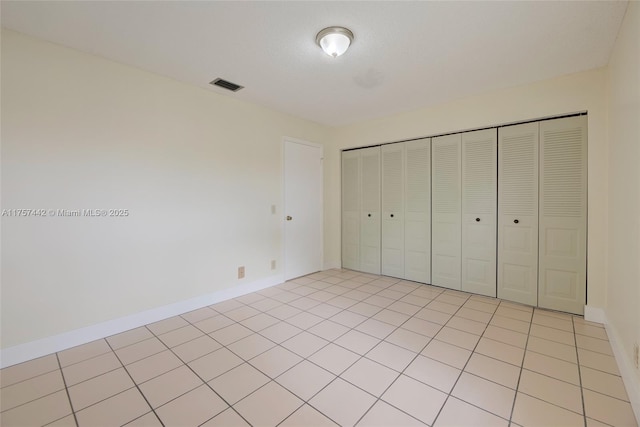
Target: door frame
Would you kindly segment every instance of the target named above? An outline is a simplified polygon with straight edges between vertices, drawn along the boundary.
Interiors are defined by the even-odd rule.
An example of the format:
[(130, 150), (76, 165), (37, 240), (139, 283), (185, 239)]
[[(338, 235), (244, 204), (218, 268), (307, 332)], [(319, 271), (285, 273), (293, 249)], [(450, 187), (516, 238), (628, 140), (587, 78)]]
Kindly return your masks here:
[(283, 281), (291, 280), (287, 274), (287, 245), (286, 222), (287, 209), (286, 190), (286, 156), (287, 144), (293, 143), (312, 147), (320, 149), (321, 170), (320, 183), (320, 210), (319, 214), (320, 218), (320, 257), (319, 264), (322, 271), (324, 268), (324, 146), (320, 144), (285, 136), (282, 142), (282, 172), (281, 176), (282, 184), (282, 210), (280, 216), (282, 247), (281, 257), (282, 261), (282, 273)]

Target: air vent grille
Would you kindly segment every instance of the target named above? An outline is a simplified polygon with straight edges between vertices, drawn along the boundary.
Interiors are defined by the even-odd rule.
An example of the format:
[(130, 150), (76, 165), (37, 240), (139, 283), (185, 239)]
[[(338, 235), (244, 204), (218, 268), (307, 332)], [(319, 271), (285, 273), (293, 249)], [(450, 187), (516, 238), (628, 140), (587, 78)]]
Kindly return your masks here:
[(235, 92), (239, 91), (239, 90), (244, 88), (244, 87), (228, 81), (220, 78), (217, 78), (209, 83), (212, 85), (217, 86)]

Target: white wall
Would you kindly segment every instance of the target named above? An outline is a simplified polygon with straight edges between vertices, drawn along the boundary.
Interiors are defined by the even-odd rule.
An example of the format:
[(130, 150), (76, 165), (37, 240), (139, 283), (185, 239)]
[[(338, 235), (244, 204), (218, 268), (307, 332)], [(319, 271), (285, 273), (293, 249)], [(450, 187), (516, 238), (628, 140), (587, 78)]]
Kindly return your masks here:
[(582, 111), (588, 112), (588, 305), (601, 309), (605, 307), (607, 227), (607, 182), (606, 105), (605, 101), (606, 74), (603, 68), (527, 85), (496, 91), (468, 98), (431, 108), (418, 110), (335, 129), (332, 137), (333, 147), (325, 149), (325, 259), (334, 263), (340, 263), (340, 149), (362, 146), (470, 129)]
[[(59, 209), (128, 209), (131, 215), (125, 218), (2, 217), (2, 349), (281, 274), (270, 270), (270, 259), (281, 261), (282, 137), (286, 136), (323, 143), (328, 135), (325, 127), (103, 59), (2, 30), (2, 131), (2, 208)], [(239, 282), (235, 276), (239, 265), (246, 266), (246, 278)], [(277, 205), (277, 215), (271, 215), (271, 204)]]
[[(429, 108), (331, 129), (106, 60), (2, 30), (2, 207), (59, 209), (124, 208), (132, 212), (128, 218), (2, 218), (2, 349), (205, 294), (238, 286), (236, 266), (246, 265), (248, 283), (283, 273), (270, 271), (270, 259), (281, 260), (282, 136), (289, 136), (325, 144), (325, 264), (340, 266), (340, 149), (444, 133), (580, 111), (589, 112), (589, 189), (588, 304), (605, 311), (629, 358), (633, 342), (640, 340), (640, 248), (640, 198), (638, 104), (638, 4), (631, 3), (609, 67), (480, 95)], [(270, 205), (278, 205), (278, 215), (270, 215)]]
[(640, 369), (633, 367), (633, 345), (640, 342), (640, 2), (630, 2), (608, 66), (608, 111), (609, 167), (608, 190), (609, 195), (608, 228), (609, 242), (606, 316), (609, 322), (608, 328), (622, 348), (623, 362), (635, 376), (636, 414), (640, 417)]

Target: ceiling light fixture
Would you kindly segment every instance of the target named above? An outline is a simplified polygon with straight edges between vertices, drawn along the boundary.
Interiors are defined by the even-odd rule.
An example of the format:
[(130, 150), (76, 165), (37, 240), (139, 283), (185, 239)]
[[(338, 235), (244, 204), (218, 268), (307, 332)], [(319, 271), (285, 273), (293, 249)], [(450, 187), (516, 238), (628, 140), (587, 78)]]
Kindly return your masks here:
[(323, 50), (326, 53), (334, 58), (344, 54), (354, 39), (353, 33), (349, 29), (342, 27), (334, 26), (323, 29), (316, 35), (316, 42)]

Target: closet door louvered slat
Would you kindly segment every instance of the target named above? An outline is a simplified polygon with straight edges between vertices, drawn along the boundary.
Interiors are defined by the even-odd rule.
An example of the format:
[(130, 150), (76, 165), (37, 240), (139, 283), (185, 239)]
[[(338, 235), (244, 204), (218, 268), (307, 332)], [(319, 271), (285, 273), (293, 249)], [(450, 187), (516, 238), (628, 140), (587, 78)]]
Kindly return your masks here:
[(530, 305), (537, 306), (538, 238), (538, 122), (499, 128), (498, 192), (498, 297), (504, 299)]
[(342, 264), (343, 268), (358, 270), (360, 269), (360, 165), (360, 154), (356, 150), (343, 152), (342, 157)]
[(453, 289), (461, 289), (461, 154), (461, 134), (432, 138), (432, 284)]
[(496, 297), (496, 271), (497, 179), (497, 129), (489, 129), (462, 134), (462, 290), (492, 297)]
[(373, 147), (359, 150), (361, 155), (361, 202), (360, 225), (360, 271), (375, 274), (380, 274), (381, 270), (381, 256), (380, 203), (381, 199), (380, 188), (380, 147)]
[(382, 165), (382, 275), (404, 278), (404, 180), (403, 172), (404, 168), (403, 143), (385, 145), (381, 147)]
[(580, 314), (584, 312), (586, 284), (587, 176), (587, 124), (586, 115), (540, 122), (540, 198), (539, 223), (540, 231), (538, 301), (540, 307)]
[(423, 139), (404, 143), (405, 169), (405, 207), (404, 211), (405, 255), (405, 270), (404, 279), (425, 283), (431, 282), (431, 202), (430, 139)]

